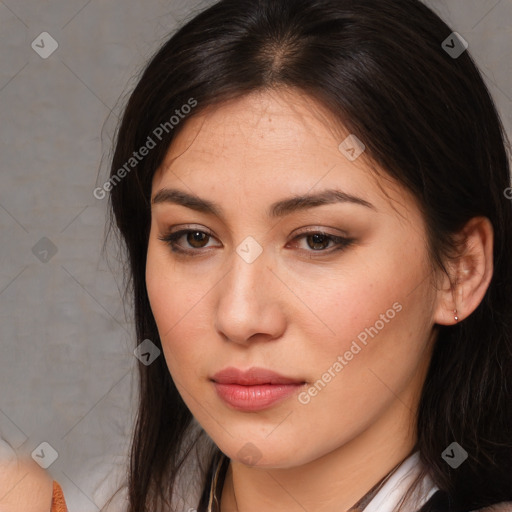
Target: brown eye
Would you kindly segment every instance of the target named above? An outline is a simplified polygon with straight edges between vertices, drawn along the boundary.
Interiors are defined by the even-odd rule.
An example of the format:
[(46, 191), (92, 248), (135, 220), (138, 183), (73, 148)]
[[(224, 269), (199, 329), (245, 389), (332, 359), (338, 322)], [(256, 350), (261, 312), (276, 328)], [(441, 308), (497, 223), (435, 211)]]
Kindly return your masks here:
[(331, 237), (327, 236), (323, 234), (318, 233), (316, 234), (307, 235), (306, 239), (309, 247), (315, 250), (319, 250), (326, 249), (331, 241)]
[(320, 257), (323, 255), (327, 255), (336, 251), (340, 251), (349, 247), (355, 242), (355, 238), (350, 238), (338, 236), (320, 231), (311, 231), (300, 234), (293, 239), (293, 246), (307, 253), (309, 252), (312, 258), (312, 253), (318, 253), (314, 255)]
[(201, 253), (200, 249), (210, 249), (207, 245), (214, 236), (209, 233), (195, 229), (185, 229), (174, 232), (171, 232), (166, 235), (158, 236), (158, 238), (167, 244), (173, 252), (180, 253), (192, 256)]
[(204, 247), (206, 241), (207, 244), (209, 237), (209, 235), (203, 232), (199, 231), (190, 231), (187, 235), (187, 241), (190, 245), (191, 246), (195, 248), (200, 248)]

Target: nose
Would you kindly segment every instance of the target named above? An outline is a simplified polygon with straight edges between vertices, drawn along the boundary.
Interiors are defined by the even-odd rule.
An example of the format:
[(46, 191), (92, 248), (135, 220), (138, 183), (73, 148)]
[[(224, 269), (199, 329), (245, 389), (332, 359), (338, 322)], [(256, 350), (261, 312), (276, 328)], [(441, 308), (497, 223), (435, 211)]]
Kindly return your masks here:
[(282, 285), (272, 272), (270, 258), (264, 250), (251, 264), (244, 259), (234, 250), (230, 260), (231, 267), (219, 288), (215, 318), (215, 327), (227, 340), (239, 344), (249, 344), (259, 340), (271, 340), (280, 337), (284, 331), (286, 324), (283, 304), (279, 302), (279, 297), (283, 297), (283, 292), (278, 285)]

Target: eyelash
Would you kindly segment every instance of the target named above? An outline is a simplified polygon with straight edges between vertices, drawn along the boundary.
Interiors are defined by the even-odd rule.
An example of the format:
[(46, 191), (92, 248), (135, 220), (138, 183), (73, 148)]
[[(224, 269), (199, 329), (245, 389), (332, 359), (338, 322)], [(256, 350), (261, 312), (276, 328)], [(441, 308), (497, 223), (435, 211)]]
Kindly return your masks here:
[[(192, 233), (200, 233), (212, 238), (214, 238), (212, 234), (198, 229), (184, 229), (175, 232), (171, 232), (163, 236), (158, 236), (158, 239), (167, 244), (171, 249), (174, 252), (182, 255), (195, 257), (200, 255), (200, 249), (183, 249), (176, 242), (183, 236)], [(313, 249), (305, 251), (307, 252), (316, 253), (320, 256), (333, 253), (347, 248), (352, 245), (355, 240), (356, 239), (337, 236), (321, 231), (308, 231), (297, 235), (292, 241), (294, 242), (300, 239), (315, 235), (320, 235), (335, 243), (335, 246), (328, 249), (315, 250)]]

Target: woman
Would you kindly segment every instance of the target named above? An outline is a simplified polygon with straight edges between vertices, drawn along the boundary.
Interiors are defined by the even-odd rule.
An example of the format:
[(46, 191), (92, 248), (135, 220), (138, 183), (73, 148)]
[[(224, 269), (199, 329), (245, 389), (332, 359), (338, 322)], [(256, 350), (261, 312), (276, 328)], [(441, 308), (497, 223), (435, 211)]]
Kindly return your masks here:
[(109, 191), (114, 220), (127, 250), (135, 309), (141, 381), (139, 411), (133, 439), (128, 487), (128, 511), (361, 511), (437, 511), (512, 510), (512, 340), (512, 206), (503, 194), (510, 180), (504, 133), (496, 109), (463, 39), (418, 0), (224, 0), (197, 15), (168, 40), (148, 64), (128, 102), (118, 131), (110, 178), (102, 190)]

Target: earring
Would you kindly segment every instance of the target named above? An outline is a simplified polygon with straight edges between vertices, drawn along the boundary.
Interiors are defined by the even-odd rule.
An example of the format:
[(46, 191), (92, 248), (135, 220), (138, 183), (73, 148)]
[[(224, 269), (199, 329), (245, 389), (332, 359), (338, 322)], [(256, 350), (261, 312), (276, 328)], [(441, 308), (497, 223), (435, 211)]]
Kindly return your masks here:
[(454, 313), (454, 319), (456, 323), (458, 320), (457, 311), (455, 308)]

